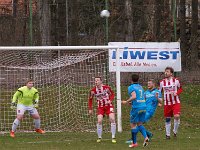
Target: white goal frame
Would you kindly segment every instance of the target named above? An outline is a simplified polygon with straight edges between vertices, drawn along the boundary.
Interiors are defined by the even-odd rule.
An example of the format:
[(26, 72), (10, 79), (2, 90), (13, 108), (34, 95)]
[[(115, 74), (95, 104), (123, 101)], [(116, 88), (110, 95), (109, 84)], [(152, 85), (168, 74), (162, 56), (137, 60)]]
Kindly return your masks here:
[(121, 91), (120, 74), (120, 54), (119, 52), (120, 50), (118, 46), (2, 46), (4, 47), (0, 47), (0, 51), (3, 50), (28, 50), (26, 51), (31, 50), (58, 50), (58, 54), (59, 52), (59, 50), (77, 50), (75, 49), (82, 50), (80, 49), (84, 50), (101, 49), (116, 49), (116, 88), (117, 110), (117, 126), (118, 132), (122, 132), (122, 124), (121, 101)]

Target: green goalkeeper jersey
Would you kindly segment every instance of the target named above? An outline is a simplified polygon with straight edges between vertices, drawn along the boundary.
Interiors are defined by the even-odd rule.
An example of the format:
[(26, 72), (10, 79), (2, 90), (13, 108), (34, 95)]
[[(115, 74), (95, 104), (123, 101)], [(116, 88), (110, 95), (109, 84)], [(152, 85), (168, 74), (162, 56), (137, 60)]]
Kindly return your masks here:
[(13, 96), (12, 102), (14, 102), (18, 101), (18, 104), (22, 104), (26, 106), (30, 106), (34, 104), (36, 100), (37, 102), (39, 99), (39, 95), (37, 89), (36, 90), (33, 86), (30, 90), (27, 86), (22, 86), (24, 87), (19, 88), (15, 94)]

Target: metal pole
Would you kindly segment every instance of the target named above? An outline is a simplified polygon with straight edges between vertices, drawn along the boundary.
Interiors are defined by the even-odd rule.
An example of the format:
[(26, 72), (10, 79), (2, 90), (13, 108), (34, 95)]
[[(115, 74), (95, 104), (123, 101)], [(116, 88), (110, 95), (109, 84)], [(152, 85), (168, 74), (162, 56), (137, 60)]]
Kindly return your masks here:
[[(58, 111), (59, 115), (58, 113), (59, 117), (59, 125), (61, 122), (61, 66), (60, 65), (61, 65), (59, 61), (59, 66), (58, 75), (59, 73), (58, 85), (58, 91), (59, 97), (58, 95), (59, 102), (58, 107)], [(58, 61), (60, 59), (61, 55), (60, 51), (62, 50), (58, 49)], [(58, 41), (58, 46), (60, 46), (59, 42)]]
[(30, 35), (29, 39), (30, 37), (29, 41), (29, 45), (32, 46), (33, 44), (33, 29), (32, 24), (33, 14), (32, 10), (33, 12), (32, 7), (32, 0), (29, 0), (29, 37)]
[(69, 21), (68, 8), (68, 0), (66, 0), (66, 37), (67, 45), (69, 45), (69, 39), (68, 41), (69, 37)]
[[(177, 16), (177, 11), (176, 4), (176, 0), (173, 0), (173, 19), (174, 33), (174, 42), (176, 42), (177, 38), (176, 24)], [(174, 72), (174, 76), (176, 77), (177, 76), (177, 72)]]
[(122, 117), (121, 112), (121, 92), (120, 77), (120, 49), (118, 49), (120, 48), (116, 49), (116, 80), (117, 92), (116, 90), (117, 94), (117, 122), (118, 132), (122, 132), (122, 119), (121, 115)]
[[(109, 26), (108, 17), (106, 17), (105, 20), (105, 33), (106, 31), (105, 36), (106, 36), (105, 39), (105, 45), (109, 44), (108, 43), (109, 33)], [(109, 9), (108, 6), (108, 0), (105, 0), (105, 9), (108, 10)]]

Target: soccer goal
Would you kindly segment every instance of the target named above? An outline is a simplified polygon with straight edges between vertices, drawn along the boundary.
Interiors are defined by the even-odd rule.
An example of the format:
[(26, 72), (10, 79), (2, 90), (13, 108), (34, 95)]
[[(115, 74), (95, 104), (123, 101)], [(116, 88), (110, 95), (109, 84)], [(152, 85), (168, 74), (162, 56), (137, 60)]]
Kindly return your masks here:
[[(38, 111), (40, 112), (42, 127), (47, 131), (96, 131), (96, 115), (89, 116), (88, 111), (88, 95), (89, 91), (94, 84), (94, 76), (102, 76), (104, 84), (109, 84), (116, 92), (116, 87), (120, 88), (120, 74), (118, 70), (117, 73), (112, 73), (108, 71), (108, 60), (109, 58), (108, 53), (109, 49), (117, 49), (117, 46), (38, 46), (34, 47), (0, 47), (0, 123), (1, 131), (10, 131), (12, 123), (16, 115), (15, 111), (10, 109), (11, 100), (14, 93), (19, 87), (24, 86), (26, 81), (31, 78), (35, 81), (35, 86), (39, 91), (40, 99)], [(17, 131), (33, 131), (33, 119), (27, 114), (25, 114), (25, 118), (21, 123)], [(121, 95), (119, 90), (116, 95), (117, 103), (115, 100), (115, 105), (117, 105), (118, 111), (117, 110), (118, 130), (120, 133), (122, 129), (121, 124)], [(110, 130), (110, 127), (108, 123), (108, 119), (104, 119), (104, 130)]]

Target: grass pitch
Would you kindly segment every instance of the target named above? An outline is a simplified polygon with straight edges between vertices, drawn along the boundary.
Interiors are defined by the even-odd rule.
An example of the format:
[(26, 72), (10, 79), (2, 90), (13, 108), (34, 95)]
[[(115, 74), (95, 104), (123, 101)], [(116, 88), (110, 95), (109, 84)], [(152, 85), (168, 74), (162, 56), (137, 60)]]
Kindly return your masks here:
[[(130, 136), (129, 132), (117, 133), (117, 143), (115, 144), (111, 143), (111, 137), (110, 133), (103, 133), (103, 139), (101, 143), (96, 143), (96, 137), (97, 139), (96, 133), (73, 133), (61, 132), (47, 133), (43, 135), (40, 135), (36, 133), (17, 133), (15, 138), (13, 139), (8, 135), (10, 134), (5, 134), (0, 137), (0, 142), (1, 150), (13, 150), (11, 149), (18, 150), (123, 150), (130, 149), (125, 142)], [(192, 130), (181, 130), (177, 138), (171, 137), (170, 141), (165, 139), (164, 131), (155, 130), (153, 131), (154, 135), (151, 142), (145, 149), (154, 150), (200, 150), (200, 146), (199, 143), (200, 139), (199, 135), (199, 131), (191, 129)], [(142, 147), (143, 140), (140, 134), (138, 141), (139, 145), (136, 149), (140, 150), (145, 148)]]
[[(16, 133), (16, 136), (13, 140), (9, 135), (9, 133), (4, 134), (0, 134), (0, 150), (123, 150), (130, 149), (125, 142), (131, 136), (130, 132), (129, 121), (129, 113), (130, 107), (126, 107), (122, 106), (122, 113), (123, 133), (117, 133), (117, 143), (115, 144), (111, 143), (111, 133), (103, 133), (103, 139), (101, 143), (96, 143), (97, 136), (96, 133), (80, 132), (50, 132), (42, 135), (35, 133)], [(149, 130), (153, 132), (154, 136), (148, 147), (145, 148), (151, 150), (200, 150), (200, 114), (199, 112), (200, 108), (200, 85), (188, 85), (183, 87), (183, 92), (181, 95), (181, 124), (177, 139), (172, 136), (170, 140), (165, 140), (165, 133), (163, 111), (163, 107), (157, 109), (155, 116), (151, 119), (149, 123), (145, 124), (145, 127)], [(144, 149), (142, 146), (143, 140), (141, 135), (139, 132), (138, 142), (139, 146), (135, 149), (141, 150)], [(127, 93), (126, 88), (124, 88), (124, 96)], [(173, 119), (172, 122), (173, 125)]]

